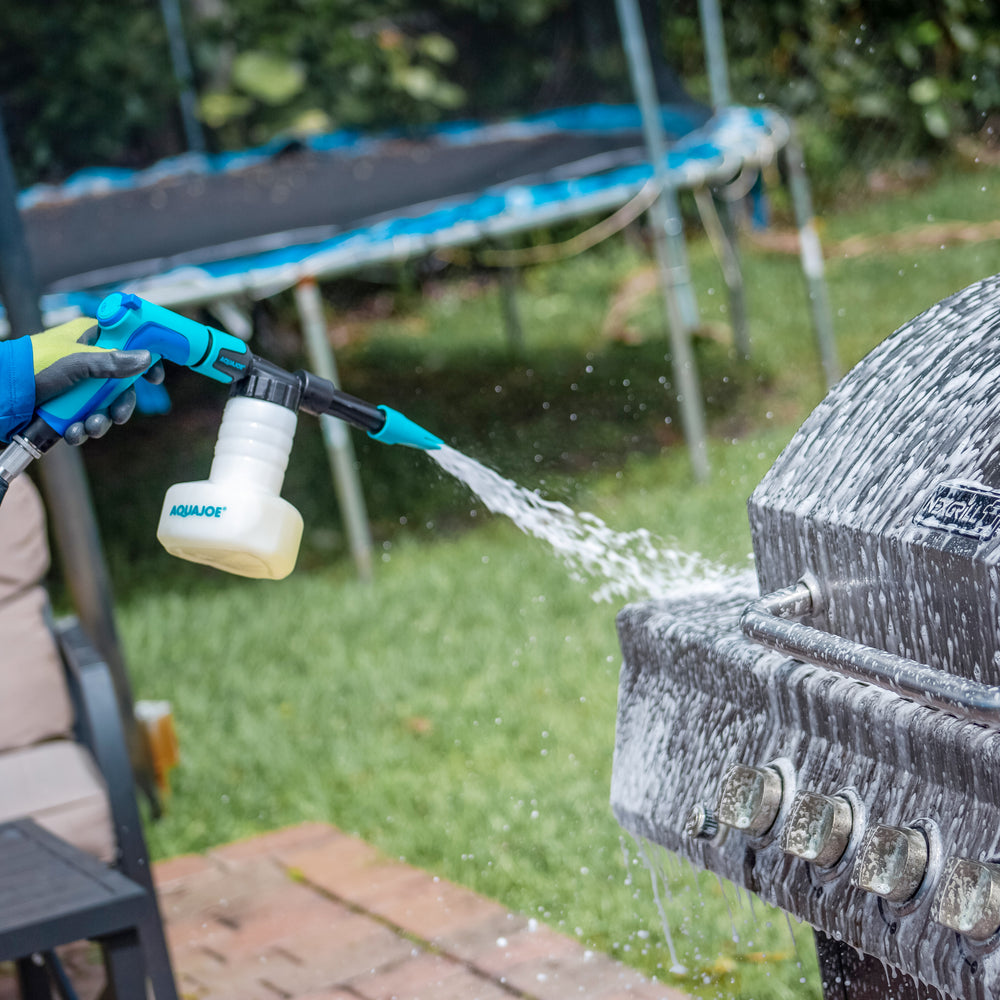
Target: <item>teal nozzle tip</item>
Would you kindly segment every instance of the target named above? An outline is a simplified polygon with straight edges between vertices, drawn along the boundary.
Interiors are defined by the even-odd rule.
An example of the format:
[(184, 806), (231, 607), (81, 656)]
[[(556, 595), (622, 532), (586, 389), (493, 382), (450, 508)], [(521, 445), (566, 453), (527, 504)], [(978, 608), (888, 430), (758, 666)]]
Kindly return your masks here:
[(385, 425), (377, 432), (368, 432), (371, 438), (385, 444), (400, 444), (424, 450), (438, 450), (444, 445), (440, 439), (392, 408), (381, 405), (377, 407), (386, 415)]

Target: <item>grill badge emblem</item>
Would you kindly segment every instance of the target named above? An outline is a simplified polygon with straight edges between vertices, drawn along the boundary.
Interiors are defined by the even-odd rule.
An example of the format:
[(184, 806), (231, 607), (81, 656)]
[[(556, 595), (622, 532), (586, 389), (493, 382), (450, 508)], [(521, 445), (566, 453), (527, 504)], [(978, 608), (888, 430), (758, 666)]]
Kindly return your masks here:
[(960, 482), (946, 482), (939, 485), (931, 496), (913, 518), (913, 522), (923, 526), (985, 541), (993, 537), (1000, 527), (1000, 493), (983, 487)]

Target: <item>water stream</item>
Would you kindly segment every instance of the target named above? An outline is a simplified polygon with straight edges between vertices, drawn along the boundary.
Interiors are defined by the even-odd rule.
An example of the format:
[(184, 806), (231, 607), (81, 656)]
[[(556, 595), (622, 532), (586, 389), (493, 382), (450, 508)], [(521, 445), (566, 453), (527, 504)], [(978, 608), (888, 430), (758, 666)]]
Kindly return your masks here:
[(676, 596), (715, 591), (732, 584), (738, 572), (713, 562), (697, 554), (685, 553), (644, 529), (627, 532), (616, 531), (595, 515), (585, 512), (578, 513), (564, 503), (543, 498), (539, 492), (522, 487), (448, 445), (428, 453), (444, 470), (465, 484), (490, 511), (509, 517), (521, 531), (546, 543), (563, 562), (572, 578), (579, 581), (595, 580), (599, 585), (592, 595), (596, 601)]

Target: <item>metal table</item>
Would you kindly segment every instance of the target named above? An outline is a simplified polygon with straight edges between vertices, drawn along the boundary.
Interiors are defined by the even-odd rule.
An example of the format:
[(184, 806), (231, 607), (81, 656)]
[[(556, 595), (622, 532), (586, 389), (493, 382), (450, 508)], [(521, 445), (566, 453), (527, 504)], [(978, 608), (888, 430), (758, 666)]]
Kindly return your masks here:
[(58, 946), (82, 939), (91, 939), (102, 945), (110, 997), (127, 1000), (145, 996), (145, 968), (136, 928), (146, 899), (146, 889), (39, 827), (29, 819), (0, 824), (0, 960), (17, 960), (23, 995), (28, 998), (52, 996), (45, 968), (34, 961), (32, 955), (49, 953)]

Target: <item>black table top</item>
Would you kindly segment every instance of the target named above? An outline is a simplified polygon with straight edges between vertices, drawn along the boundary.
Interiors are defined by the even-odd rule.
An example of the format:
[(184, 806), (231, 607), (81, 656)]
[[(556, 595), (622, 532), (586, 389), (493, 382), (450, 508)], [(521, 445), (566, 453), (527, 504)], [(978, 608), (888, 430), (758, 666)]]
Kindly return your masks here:
[(31, 820), (24, 819), (0, 824), (0, 960), (15, 959), (79, 939), (96, 938), (134, 927), (146, 901), (146, 891), (120, 873), (44, 830)]

